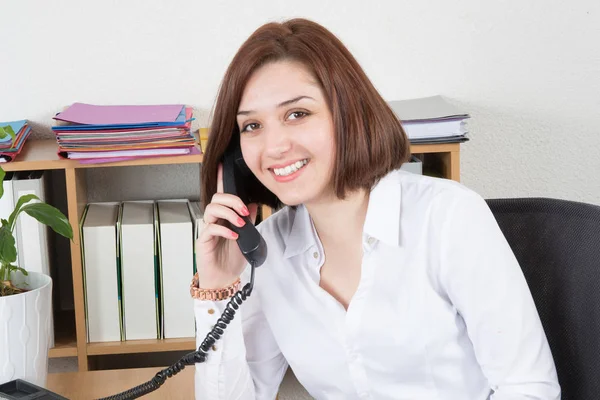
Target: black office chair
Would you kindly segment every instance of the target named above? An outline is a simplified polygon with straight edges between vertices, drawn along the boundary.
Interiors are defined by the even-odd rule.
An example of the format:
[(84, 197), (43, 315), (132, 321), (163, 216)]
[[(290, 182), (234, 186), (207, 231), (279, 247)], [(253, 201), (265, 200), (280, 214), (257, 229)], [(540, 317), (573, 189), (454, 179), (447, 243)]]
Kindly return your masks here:
[(562, 200), (541, 198), (521, 198), (517, 199), (491, 199), (487, 202), (521, 266), (535, 302), (550, 345), (555, 362), (564, 400), (600, 400), (600, 206)]

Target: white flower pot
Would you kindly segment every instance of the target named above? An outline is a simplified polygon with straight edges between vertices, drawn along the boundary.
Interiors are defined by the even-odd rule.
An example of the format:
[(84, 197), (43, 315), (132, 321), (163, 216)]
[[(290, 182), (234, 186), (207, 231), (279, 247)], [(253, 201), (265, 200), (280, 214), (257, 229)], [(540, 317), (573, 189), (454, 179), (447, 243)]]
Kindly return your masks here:
[(49, 276), (31, 271), (27, 277), (18, 272), (13, 275), (13, 283), (18, 287), (30, 290), (20, 294), (0, 297), (0, 384), (17, 379), (22, 379), (41, 387), (45, 387), (48, 369), (48, 356), (50, 333), (52, 281)]

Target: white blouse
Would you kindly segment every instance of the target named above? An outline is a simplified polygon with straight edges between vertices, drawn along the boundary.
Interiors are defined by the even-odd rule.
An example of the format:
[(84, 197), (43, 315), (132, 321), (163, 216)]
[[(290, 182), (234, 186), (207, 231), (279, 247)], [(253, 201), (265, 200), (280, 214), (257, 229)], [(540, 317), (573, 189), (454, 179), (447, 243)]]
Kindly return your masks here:
[[(460, 183), (395, 170), (381, 180), (371, 192), (364, 229), (362, 270), (359, 285), (346, 311), (340, 303), (318, 285), (325, 254), (305, 206), (283, 208), (258, 226), (268, 245), (268, 259), (256, 272), (254, 291), (238, 310), (235, 317), (204, 363), (195, 365), (196, 399), (274, 399), (288, 365), (304, 388), (316, 399), (441, 399), (475, 400), (560, 399), (560, 390), (553, 360), (540, 320), (521, 269), (485, 201)], [(198, 347), (228, 302), (195, 301)], [(248, 280), (248, 274), (244, 274), (242, 285)]]

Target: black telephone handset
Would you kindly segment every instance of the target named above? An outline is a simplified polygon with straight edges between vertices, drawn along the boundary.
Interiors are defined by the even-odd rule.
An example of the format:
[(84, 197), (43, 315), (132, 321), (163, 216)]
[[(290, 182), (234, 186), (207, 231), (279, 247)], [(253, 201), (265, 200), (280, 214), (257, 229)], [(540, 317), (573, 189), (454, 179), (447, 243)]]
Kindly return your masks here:
[[(238, 196), (246, 205), (254, 201), (252, 193), (248, 188), (250, 185), (255, 184), (254, 180), (256, 179), (247, 166), (243, 158), (240, 147), (234, 137), (231, 144), (225, 153), (223, 159), (223, 184), (224, 192)], [(246, 223), (243, 227), (238, 227), (232, 224), (228, 224), (230, 228), (236, 232), (239, 236), (237, 242), (240, 249), (247, 261), (255, 267), (262, 265), (266, 258), (267, 254), (267, 247), (266, 243), (248, 216), (241, 216)]]
[[(251, 266), (251, 272), (250, 281), (231, 298), (221, 316), (204, 339), (197, 351), (186, 354), (178, 362), (156, 374), (152, 380), (119, 394), (101, 399), (102, 400), (125, 400), (138, 398), (158, 389), (168, 377), (175, 375), (187, 366), (205, 361), (210, 349), (223, 334), (228, 325), (234, 317), (236, 311), (242, 303), (252, 292), (254, 282), (255, 268), (263, 264), (267, 255), (267, 244), (248, 216), (241, 216), (247, 222), (242, 228), (229, 224), (232, 230), (239, 234), (237, 243), (242, 253)], [(223, 158), (223, 180), (224, 192), (236, 195), (247, 205), (254, 202), (272, 205), (275, 204), (274, 195), (267, 191), (258, 181), (249, 169), (243, 159), (239, 143), (239, 138), (234, 137)]]

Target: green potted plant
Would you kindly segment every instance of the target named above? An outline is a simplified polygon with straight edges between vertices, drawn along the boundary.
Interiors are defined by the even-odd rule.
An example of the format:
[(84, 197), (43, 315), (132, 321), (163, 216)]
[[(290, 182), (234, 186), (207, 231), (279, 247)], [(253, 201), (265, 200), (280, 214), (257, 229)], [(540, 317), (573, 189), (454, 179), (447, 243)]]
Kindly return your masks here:
[[(32, 194), (26, 194), (18, 199), (8, 219), (1, 219), (0, 232), (0, 331), (0, 384), (17, 379), (22, 379), (42, 387), (46, 386), (50, 329), (52, 281), (49, 276), (35, 272), (27, 272), (27, 266), (18, 266), (14, 264), (17, 258), (16, 243), (14, 233), (17, 219), (23, 212), (67, 238), (73, 239), (73, 231), (67, 217), (54, 207), (41, 201), (38, 197)], [(14, 139), (15, 135), (10, 127), (0, 127), (0, 138), (10, 135)], [(4, 194), (3, 180), (6, 172), (0, 167), (0, 199)]]

